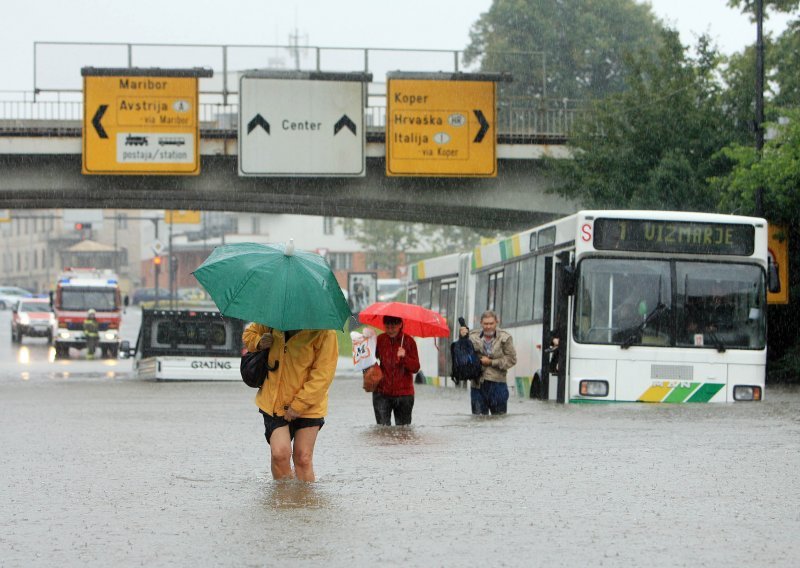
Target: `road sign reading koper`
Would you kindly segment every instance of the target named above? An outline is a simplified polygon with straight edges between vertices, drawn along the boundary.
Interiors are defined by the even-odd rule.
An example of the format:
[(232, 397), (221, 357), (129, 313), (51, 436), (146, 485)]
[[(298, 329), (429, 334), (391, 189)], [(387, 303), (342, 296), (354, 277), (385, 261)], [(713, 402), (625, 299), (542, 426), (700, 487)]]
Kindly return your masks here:
[(83, 163), (83, 174), (198, 175), (200, 170), (199, 153), (198, 78), (212, 76), (211, 70), (197, 69), (109, 69), (83, 68), (82, 73), (84, 80)]
[(499, 77), (462, 74), (426, 74), (390, 73), (388, 77), (386, 129), (386, 170), (388, 176), (422, 176), (493, 177), (497, 175), (495, 105), (496, 81)]

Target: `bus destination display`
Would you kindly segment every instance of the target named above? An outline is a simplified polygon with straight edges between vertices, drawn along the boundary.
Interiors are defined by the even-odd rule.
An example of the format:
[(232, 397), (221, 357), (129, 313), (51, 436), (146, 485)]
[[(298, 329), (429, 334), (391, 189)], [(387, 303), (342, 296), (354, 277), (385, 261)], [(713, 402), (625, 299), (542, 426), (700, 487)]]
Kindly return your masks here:
[(755, 228), (750, 225), (722, 223), (641, 220), (633, 219), (597, 219), (594, 224), (594, 247), (599, 250), (621, 250), (639, 252), (706, 254), (749, 256), (754, 253)]

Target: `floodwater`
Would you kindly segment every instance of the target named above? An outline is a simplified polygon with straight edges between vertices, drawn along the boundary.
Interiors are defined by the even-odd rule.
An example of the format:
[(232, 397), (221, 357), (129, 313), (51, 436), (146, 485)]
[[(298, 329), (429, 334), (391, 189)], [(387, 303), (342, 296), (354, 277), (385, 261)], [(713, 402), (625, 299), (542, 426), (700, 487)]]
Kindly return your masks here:
[(764, 403), (729, 405), (560, 405), (536, 401), (512, 402), (507, 417), (471, 417), (466, 392), (418, 385), (413, 427), (376, 427), (369, 398), (354, 376), (339, 376), (332, 387), (329, 417), (319, 436), (315, 458), (317, 484), (271, 480), (261, 420), (252, 402), (253, 391), (238, 383), (167, 384), (136, 381), (125, 375), (32, 376), (24, 380), (0, 373), (2, 480), (0, 484), (0, 561), (3, 566), (660, 566), (796, 566), (800, 560), (800, 389), (769, 388)]

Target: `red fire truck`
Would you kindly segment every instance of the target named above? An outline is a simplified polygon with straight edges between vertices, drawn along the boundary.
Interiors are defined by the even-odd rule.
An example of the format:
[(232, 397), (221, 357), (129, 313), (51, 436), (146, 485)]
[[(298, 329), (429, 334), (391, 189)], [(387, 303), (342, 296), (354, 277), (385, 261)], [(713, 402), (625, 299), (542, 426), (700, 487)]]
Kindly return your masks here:
[(67, 268), (59, 275), (54, 292), (51, 292), (51, 302), (56, 316), (58, 328), (54, 339), (56, 358), (69, 357), (69, 348), (83, 349), (86, 345), (83, 324), (90, 309), (94, 309), (99, 326), (99, 344), (103, 358), (117, 358), (120, 342), (119, 330), (123, 305), (117, 276), (113, 271), (106, 269), (82, 268)]

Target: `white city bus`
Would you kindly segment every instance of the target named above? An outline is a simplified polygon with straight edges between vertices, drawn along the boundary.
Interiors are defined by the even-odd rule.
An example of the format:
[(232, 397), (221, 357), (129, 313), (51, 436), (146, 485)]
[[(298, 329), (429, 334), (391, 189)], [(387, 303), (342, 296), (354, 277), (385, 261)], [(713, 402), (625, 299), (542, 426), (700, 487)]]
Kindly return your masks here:
[(493, 309), (514, 339), (518, 357), (517, 365), (509, 371), (509, 386), (518, 396), (572, 402), (625, 401), (660, 402), (715, 402), (761, 400), (764, 391), (766, 358), (766, 292), (778, 287), (777, 269), (771, 262), (767, 251), (768, 226), (764, 219), (714, 214), (650, 211), (584, 211), (476, 248), (472, 252), (429, 259), (410, 266), (407, 300), (441, 312), (451, 324), (454, 335), (449, 339), (419, 342), (422, 371), (431, 385), (450, 386), (449, 342), (456, 338), (457, 318), (463, 315), (471, 328), (478, 327), (481, 312)]

